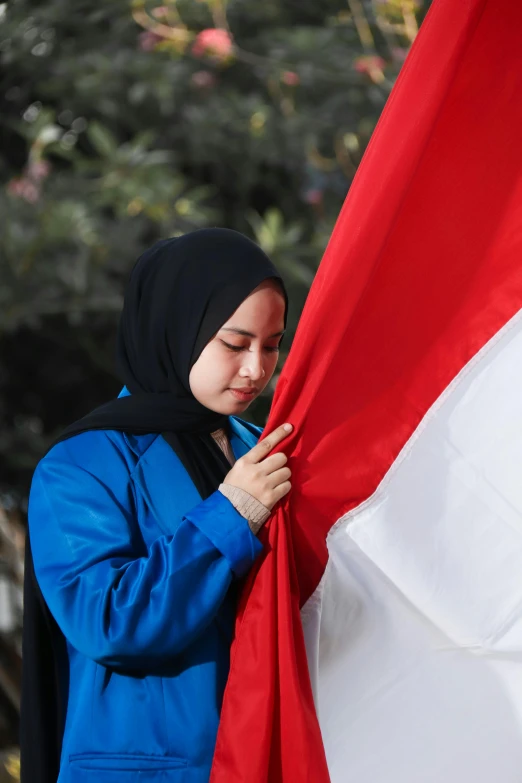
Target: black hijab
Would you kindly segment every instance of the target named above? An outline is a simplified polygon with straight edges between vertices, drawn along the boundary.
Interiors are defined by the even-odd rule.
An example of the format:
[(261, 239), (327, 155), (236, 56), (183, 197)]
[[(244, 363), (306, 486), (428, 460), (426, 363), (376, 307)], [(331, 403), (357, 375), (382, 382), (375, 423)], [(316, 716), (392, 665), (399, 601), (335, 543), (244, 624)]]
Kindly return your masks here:
[[(260, 283), (269, 278), (276, 280), (285, 298), (285, 327), (287, 317), (288, 301), (283, 281), (273, 264), (258, 246), (240, 233), (231, 230), (215, 228), (198, 230), (180, 237), (159, 241), (138, 259), (128, 282), (118, 333), (117, 362), (120, 376), (131, 394), (108, 402), (68, 427), (55, 443), (89, 430), (118, 430), (134, 434), (161, 433), (180, 458), (203, 499), (216, 490), (231, 467), (210, 433), (228, 424), (228, 417), (210, 410), (197, 401), (190, 391), (189, 373), (205, 346), (243, 301)], [(67, 684), (63, 681), (67, 663), (65, 640), (46, 604), (36, 580), (29, 539), (27, 534), (24, 589), (23, 665), (20, 742), (22, 783), (56, 783), (59, 771)]]

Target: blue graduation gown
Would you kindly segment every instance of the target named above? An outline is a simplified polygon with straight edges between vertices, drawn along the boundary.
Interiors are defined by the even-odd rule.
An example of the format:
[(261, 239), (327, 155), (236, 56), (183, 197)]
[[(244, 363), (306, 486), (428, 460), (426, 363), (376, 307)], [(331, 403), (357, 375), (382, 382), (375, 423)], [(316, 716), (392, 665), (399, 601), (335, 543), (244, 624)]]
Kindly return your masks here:
[[(63, 672), (68, 694), (59, 783), (203, 783), (208, 781), (228, 669), (234, 610), (230, 590), (234, 580), (245, 575), (263, 547), (231, 503), (217, 491), (203, 502), (181, 461), (159, 434), (132, 436), (113, 431), (89, 431), (57, 444), (40, 462), (34, 474), (29, 503), (29, 524), (36, 577), (48, 605), (67, 641), (68, 671)], [(236, 417), (230, 417), (232, 450), (238, 459), (259, 440)]]

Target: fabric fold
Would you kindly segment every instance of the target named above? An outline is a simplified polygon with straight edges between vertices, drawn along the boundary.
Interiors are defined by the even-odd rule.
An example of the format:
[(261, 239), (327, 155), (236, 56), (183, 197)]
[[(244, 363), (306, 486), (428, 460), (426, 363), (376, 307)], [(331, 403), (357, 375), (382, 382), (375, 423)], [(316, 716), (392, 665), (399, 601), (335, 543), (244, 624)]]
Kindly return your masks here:
[[(340, 762), (343, 739), (332, 728), (341, 726), (350, 705), (332, 697), (332, 711), (316, 716), (299, 610), (312, 595), (319, 613), (326, 599), (317, 590), (329, 561), (329, 533), (344, 516), (370, 499), (427, 413), (466, 365), (522, 307), (522, 227), (522, 150), (518, 141), (522, 120), (522, 57), (519, 38), (522, 21), (522, 6), (512, 0), (473, 0), (456, 4), (451, 0), (435, 0), (389, 99), (353, 183), (311, 289), (288, 360), (279, 379), (266, 432), (289, 420), (295, 429), (281, 447), (289, 457), (293, 490), (274, 512), (260, 535), (267, 548), (249, 576), (239, 606), (230, 670), (210, 783), (279, 783), (343, 781), (351, 777), (350, 759)], [(322, 634), (318, 616), (313, 629), (307, 624), (307, 642), (321, 705), (321, 671), (335, 672), (350, 634)], [(338, 617), (347, 622), (356, 608), (341, 594)], [(356, 747), (361, 765), (373, 744), (370, 734)], [(380, 770), (380, 781), (402, 779), (399, 767)], [(462, 781), (461, 771), (449, 764), (446, 781)], [(429, 780), (421, 761), (417, 760), (416, 779)], [(391, 510), (386, 523), (393, 531), (394, 517)]]

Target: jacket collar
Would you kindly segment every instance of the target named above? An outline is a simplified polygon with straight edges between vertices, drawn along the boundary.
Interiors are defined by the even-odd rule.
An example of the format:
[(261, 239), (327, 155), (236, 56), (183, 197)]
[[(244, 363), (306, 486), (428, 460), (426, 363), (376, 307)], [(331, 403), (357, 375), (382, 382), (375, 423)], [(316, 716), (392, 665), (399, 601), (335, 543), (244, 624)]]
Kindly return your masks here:
[[(202, 500), (184, 465), (162, 436), (155, 434), (137, 436), (125, 436), (128, 443), (138, 457), (138, 461), (132, 475), (133, 481), (137, 484), (144, 499), (165, 534), (172, 534), (185, 514)], [(237, 460), (256, 445), (259, 435), (252, 431), (241, 419), (231, 416), (229, 420), (230, 426), (230, 444)]]
[[(259, 438), (261, 429), (258, 435), (253, 434), (249, 428), (237, 417), (229, 416), (230, 432), (230, 441), (233, 452), (237, 460), (241, 457), (248, 451), (255, 446)], [(150, 435), (134, 436), (128, 436), (127, 438), (129, 445), (139, 458), (147, 451), (159, 440), (163, 442), (163, 438), (159, 438), (155, 433)], [(118, 396), (119, 397), (130, 396), (128, 389), (124, 386)]]
[(237, 460), (257, 444), (262, 430), (259, 427), (259, 434), (255, 435), (245, 425), (242, 420), (234, 416), (230, 416), (229, 421), (231, 433), (230, 438), (231, 448)]

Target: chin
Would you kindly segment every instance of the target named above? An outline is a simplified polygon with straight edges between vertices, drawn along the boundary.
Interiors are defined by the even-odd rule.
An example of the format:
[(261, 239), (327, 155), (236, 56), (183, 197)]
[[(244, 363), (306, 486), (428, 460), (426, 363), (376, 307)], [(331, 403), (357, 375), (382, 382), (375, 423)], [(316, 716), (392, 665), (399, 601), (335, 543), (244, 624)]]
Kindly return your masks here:
[(229, 401), (220, 404), (212, 405), (209, 404), (204, 406), (216, 413), (227, 416), (234, 415), (247, 409), (251, 402)]
[[(205, 406), (206, 408), (222, 415), (236, 415), (239, 413), (243, 412), (251, 405), (254, 400), (244, 401), (237, 400), (226, 392), (216, 400), (210, 400), (207, 402), (201, 399), (200, 400)], [(253, 399), (257, 399), (257, 394)]]
[(221, 412), (227, 415), (233, 415), (240, 411), (244, 411), (252, 404), (253, 400), (248, 401), (232, 400), (231, 402), (227, 402), (223, 404)]
[(240, 411), (244, 411), (251, 405), (252, 401), (247, 402), (235, 401), (231, 405), (227, 406), (227, 415), (232, 415)]

